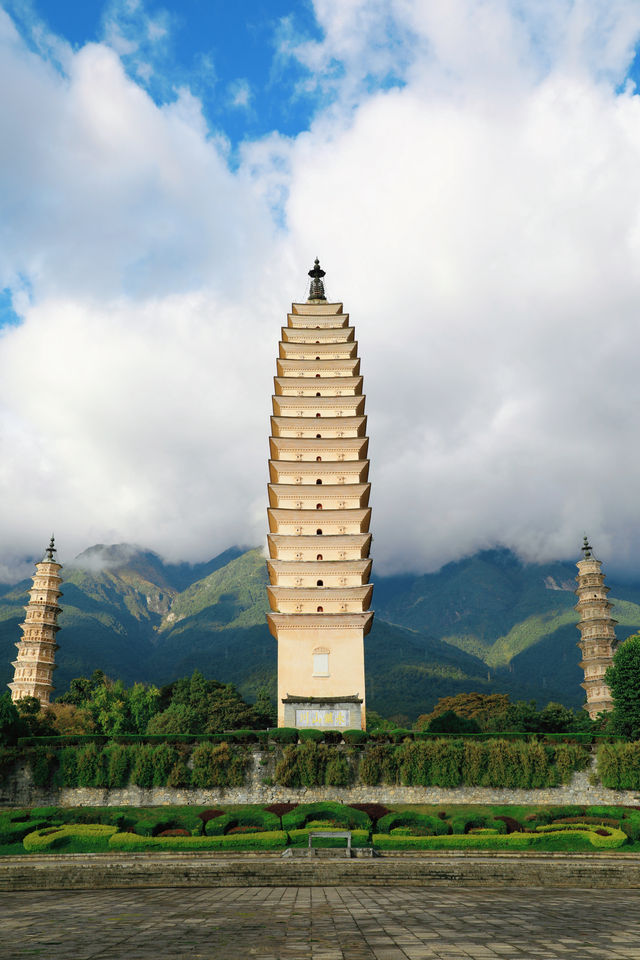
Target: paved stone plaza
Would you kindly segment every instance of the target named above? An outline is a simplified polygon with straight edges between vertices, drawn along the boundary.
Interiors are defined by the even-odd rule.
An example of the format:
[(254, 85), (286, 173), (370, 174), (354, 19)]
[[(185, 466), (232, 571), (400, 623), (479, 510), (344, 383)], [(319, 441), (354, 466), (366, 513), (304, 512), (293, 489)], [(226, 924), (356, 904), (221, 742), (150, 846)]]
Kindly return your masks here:
[(454, 889), (399, 886), (386, 888), (336, 887), (145, 889), (80, 892), (53, 891), (4, 894), (2, 898), (2, 930), (0, 952), (2, 958), (44, 957), (48, 960), (132, 960), (191, 957), (212, 960), (286, 960), (483, 960), (640, 960), (640, 891), (505, 889)]

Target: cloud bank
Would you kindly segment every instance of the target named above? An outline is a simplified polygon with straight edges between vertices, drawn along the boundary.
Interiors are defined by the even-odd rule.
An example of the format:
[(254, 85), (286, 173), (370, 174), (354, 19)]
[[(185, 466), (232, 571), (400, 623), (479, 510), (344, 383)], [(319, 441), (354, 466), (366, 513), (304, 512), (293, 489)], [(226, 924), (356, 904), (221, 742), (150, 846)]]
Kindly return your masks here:
[(319, 104), (307, 128), (291, 139), (274, 134), (244, 147), (232, 166), (225, 139), (207, 129), (197, 98), (185, 86), (160, 105), (125, 71), (119, 52), (107, 42), (51, 52), (35, 49), (0, 12), (0, 78), (13, 93), (0, 104), (7, 146), (0, 161), (0, 288), (10, 288), (22, 323), (0, 329), (0, 562), (8, 566), (42, 549), (53, 527), (64, 560), (93, 542), (137, 542), (176, 560), (204, 560), (234, 543), (254, 544), (265, 538), (269, 400), (280, 328), (291, 300), (304, 298), (306, 271), (317, 254), (326, 268), (328, 294), (345, 302), (356, 326), (368, 399), (375, 560), (380, 570), (430, 570), (479, 548), (503, 543), (529, 559), (574, 557), (585, 529), (610, 565), (634, 572), (640, 549), (638, 415), (640, 408), (640, 98), (628, 76), (640, 34), (640, 10), (635, 2), (571, 2), (315, 0), (315, 13), (325, 38), (319, 43), (289, 35), (277, 55), (303, 63)]

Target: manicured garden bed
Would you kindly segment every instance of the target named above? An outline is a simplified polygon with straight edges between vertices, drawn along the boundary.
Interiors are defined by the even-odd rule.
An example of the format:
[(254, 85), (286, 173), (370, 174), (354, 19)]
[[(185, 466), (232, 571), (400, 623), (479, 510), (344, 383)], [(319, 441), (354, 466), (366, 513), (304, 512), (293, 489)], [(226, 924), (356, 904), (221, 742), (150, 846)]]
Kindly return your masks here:
[[(405, 805), (362, 804), (355, 806), (328, 802), (311, 804), (229, 805), (220, 808), (178, 807), (110, 807), (7, 809), (0, 812), (0, 855), (160, 850), (245, 851), (282, 851), (286, 846), (307, 847), (309, 831), (351, 830), (353, 847), (372, 846), (380, 851), (437, 850), (489, 850), (640, 851), (640, 807), (570, 806)], [(329, 838), (313, 841), (316, 846), (343, 846), (344, 840)]]

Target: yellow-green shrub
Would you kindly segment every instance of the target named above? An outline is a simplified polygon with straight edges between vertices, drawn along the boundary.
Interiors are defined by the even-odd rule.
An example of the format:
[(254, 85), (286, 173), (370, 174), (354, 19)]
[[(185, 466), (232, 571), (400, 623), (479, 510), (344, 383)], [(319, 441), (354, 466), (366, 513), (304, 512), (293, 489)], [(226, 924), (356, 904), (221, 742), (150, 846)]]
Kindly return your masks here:
[(109, 838), (116, 833), (118, 828), (112, 825), (96, 824), (67, 824), (61, 826), (44, 828), (28, 834), (23, 838), (23, 847), (29, 852), (43, 852), (55, 849), (66, 848), (71, 852), (88, 852), (106, 850)]
[(109, 849), (134, 852), (152, 850), (190, 851), (207, 850), (262, 850), (279, 849), (286, 846), (287, 834), (282, 831), (272, 831), (253, 834), (238, 834), (223, 836), (159, 837), (144, 837), (129, 833), (114, 833), (109, 840)]

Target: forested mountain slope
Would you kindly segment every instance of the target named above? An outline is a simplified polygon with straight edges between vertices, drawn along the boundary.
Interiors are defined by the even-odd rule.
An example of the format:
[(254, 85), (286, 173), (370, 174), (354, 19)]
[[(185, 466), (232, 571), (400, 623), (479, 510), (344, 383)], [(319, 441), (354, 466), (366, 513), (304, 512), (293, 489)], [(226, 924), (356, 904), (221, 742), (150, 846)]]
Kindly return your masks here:
[[(572, 707), (583, 704), (574, 603), (575, 567), (571, 564), (524, 565), (507, 550), (493, 550), (453, 563), (434, 574), (374, 578), (375, 625), (365, 645), (369, 705), (383, 714), (404, 714), (411, 718), (429, 709), (437, 697), (469, 690), (507, 692), (514, 699), (558, 700)], [(61, 694), (71, 678), (99, 668), (129, 684), (137, 680), (162, 684), (199, 668), (208, 676), (236, 683), (249, 698), (264, 684), (275, 694), (276, 646), (265, 625), (267, 575), (262, 551), (233, 548), (203, 565), (166, 564), (156, 554), (127, 545), (105, 546), (96, 545), (65, 566), (55, 687)], [(0, 682), (9, 682), (29, 580), (0, 590)], [(610, 583), (620, 639), (640, 628), (640, 585)]]

